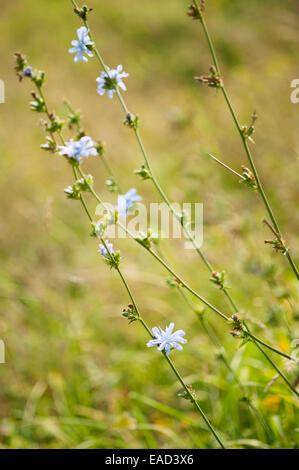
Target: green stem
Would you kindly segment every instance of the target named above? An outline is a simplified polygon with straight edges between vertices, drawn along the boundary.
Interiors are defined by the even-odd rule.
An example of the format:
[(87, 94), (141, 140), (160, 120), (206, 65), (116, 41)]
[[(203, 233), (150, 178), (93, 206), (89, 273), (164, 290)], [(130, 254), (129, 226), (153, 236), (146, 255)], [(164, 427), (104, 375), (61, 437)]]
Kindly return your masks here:
[[(187, 394), (190, 400), (194, 405), (197, 410), (200, 414), (202, 418), (222, 449), (225, 449), (224, 445), (215, 430), (191, 392), (189, 388), (185, 383), (180, 374), (171, 360), (165, 352), (162, 352), (162, 354), (166, 360), (176, 376), (178, 380)], [(142, 317), (138, 308), (137, 304), (125, 278), (121, 271), (119, 267), (115, 267), (123, 283), (131, 301), (138, 316), (138, 320), (147, 332), (151, 338), (154, 338), (148, 326)], [(103, 238), (102, 237), (101, 241), (105, 247), (110, 258), (113, 260), (112, 255), (109, 250)]]
[[(193, 295), (204, 304), (216, 313), (225, 320), (229, 322), (230, 318), (210, 303), (187, 284), (170, 266), (166, 261), (159, 256), (156, 252), (151, 249), (144, 247), (161, 265), (163, 265), (170, 274), (179, 281), (180, 284), (184, 287)], [(80, 166), (78, 166), (78, 170), (80, 174), (84, 179), (90, 191), (97, 201), (105, 208), (105, 204), (95, 191), (92, 186), (90, 186)], [(258, 338), (252, 335), (248, 327), (246, 326), (248, 334), (254, 338), (253, 340), (262, 344), (281, 356), (285, 357), (285, 354), (264, 342)], [(132, 233), (122, 224), (118, 220), (117, 225), (134, 240), (136, 241), (136, 239)], [(295, 359), (290, 356), (287, 356), (288, 359), (295, 361)]]
[[(200, 248), (197, 244), (194, 238), (182, 220), (174, 210), (171, 205), (171, 204), (166, 195), (154, 175), (151, 168), (148, 157), (139, 132), (137, 128), (134, 128), (134, 132), (146, 166), (150, 173), (153, 183), (160, 195), (162, 199), (167, 205), (171, 212), (181, 224), (184, 231), (188, 239), (193, 245), (197, 253), (201, 258), (204, 263), (210, 272), (214, 272), (214, 269), (202, 252)], [(94, 43), (93, 47), (93, 51), (103, 70), (108, 75), (108, 71), (103, 59), (98, 49), (95, 44), (88, 22), (86, 20), (82, 20), (85, 26), (89, 31), (90, 38)], [(115, 86), (115, 91), (118, 99), (125, 114), (126, 115), (130, 112), (118, 88)], [(230, 295), (224, 287), (223, 290), (235, 312), (239, 311), (238, 310), (232, 299)], [(72, 1), (73, 4), (77, 9), (78, 7), (77, 3), (73, 0)]]
[[(144, 159), (145, 164), (149, 170), (154, 184), (160, 195), (171, 211), (176, 217), (179, 220), (178, 216), (173, 209), (166, 195), (159, 184), (151, 169), (146, 151), (140, 136), (138, 129), (134, 127), (134, 132), (139, 146)], [(181, 284), (201, 301), (224, 319), (229, 321), (228, 317), (198, 294), (188, 285), (184, 281), (180, 279)], [(197, 245), (194, 239), (182, 221), (181, 219), (180, 221), (187, 236), (190, 240), (206, 266), (211, 273), (213, 269)], [(204, 29), (211, 49), (216, 69), (219, 70), (217, 59), (207, 28)], [(109, 75), (107, 68), (95, 44), (93, 49), (98, 60), (101, 66), (107, 75)], [(115, 91), (126, 116), (129, 112), (124, 100), (118, 88), (116, 86)], [(173, 275), (176, 275), (166, 262), (159, 257), (154, 251), (150, 249), (151, 254)], [(227, 290), (224, 286), (222, 290), (230, 303), (235, 312), (238, 312), (238, 308)], [(88, 28), (91, 39), (94, 43), (88, 23), (84, 20), (84, 25)], [(75, 1), (73, 0), (73, 4), (77, 6)]]
[[(228, 370), (239, 387), (245, 399), (245, 402), (254, 415), (257, 419), (263, 428), (269, 440), (272, 441), (273, 439), (273, 434), (272, 430), (267, 422), (263, 416), (259, 411), (252, 403), (248, 396), (248, 392), (244, 386), (239, 380), (236, 374), (232, 368), (226, 355), (223, 347), (220, 343), (218, 339), (210, 325), (206, 322), (203, 313), (200, 316), (200, 321), (203, 328), (209, 337), (211, 341), (217, 349), (220, 357)], [(197, 314), (196, 310), (193, 304), (189, 299), (183, 289), (179, 287), (179, 290), (186, 302), (193, 311)]]
[[(248, 145), (246, 138), (243, 133), (235, 111), (225, 88), (225, 87), (222, 81), (220, 87), (236, 127), (241, 138), (244, 149), (250, 166), (255, 178), (259, 193), (262, 199), (266, 209), (274, 227), (281, 237), (281, 232), (274, 214), (265, 192)], [(201, 15), (199, 20), (202, 26), (212, 58), (215, 67), (218, 75), (221, 76), (221, 73), (217, 57), (214, 46), (212, 41), (203, 15)], [(298, 281), (299, 279), (299, 272), (293, 259), (291, 255), (287, 249), (286, 256), (293, 271)], [(199, 1), (195, 0), (195, 5), (199, 8), (198, 2)]]
[(279, 369), (269, 356), (252, 335), (250, 335), (248, 328), (244, 320), (243, 323), (249, 335), (254, 343), (266, 358), (288, 386), (293, 392), (297, 397), (299, 397), (299, 393), (297, 391), (290, 382), (280, 369)]
[[(172, 275), (177, 278), (182, 285), (191, 293), (203, 303), (228, 322), (229, 318), (219, 310), (207, 301), (195, 291), (176, 274), (174, 270), (162, 259), (151, 249), (146, 248)], [(90, 191), (99, 203), (100, 202), (104, 207), (103, 202), (94, 190), (90, 185), (82, 171), (80, 166), (76, 167), (86, 183)], [(36, 87), (38, 88), (45, 103), (45, 108), (47, 116), (51, 121), (50, 115), (43, 92), (42, 93), (41, 87)], [(91, 222), (92, 218), (88, 210), (82, 195), (81, 194), (80, 200)], [(118, 224), (132, 239), (136, 240), (133, 234), (128, 231), (123, 225), (118, 222)], [(64, 146), (65, 142), (61, 132), (59, 130), (58, 134), (61, 141)], [(275, 370), (279, 370), (275, 364), (270, 360), (271, 365), (274, 365)], [(274, 348), (271, 349), (279, 354), (281, 353)], [(74, 176), (77, 174), (73, 166)], [(266, 357), (268, 357), (266, 353), (259, 347), (263, 352)], [(259, 341), (257, 338), (252, 341)], [(282, 373), (279, 374), (283, 377)], [(247, 328), (248, 332), (249, 332), (248, 326)]]
[(250, 409), (251, 409), (253, 413), (257, 418), (264, 430), (266, 435), (271, 443), (272, 441), (273, 443), (274, 437), (273, 430), (272, 429), (267, 422), (263, 416), (256, 407), (252, 404), (250, 400), (248, 400), (248, 405)]
[[(247, 396), (247, 392), (245, 388), (238, 378), (231, 366), (227, 358), (223, 348), (213, 330), (201, 314), (200, 319), (203, 328), (209, 337), (211, 341), (216, 347), (221, 358), (224, 364), (232, 376), (239, 387), (243, 394), (247, 398), (246, 402), (249, 408), (253, 413), (256, 417), (262, 426), (266, 434), (270, 440), (274, 437), (271, 429), (265, 419), (261, 414), (257, 408), (252, 404), (250, 400)], [(179, 291), (186, 303), (193, 312), (198, 316), (197, 312), (193, 303), (185, 292), (183, 287), (178, 286)], [(156, 245), (156, 249), (161, 259), (167, 262), (159, 247)], [(112, 177), (116, 180), (115, 176)], [(119, 186), (117, 181), (118, 188)]]
[[(189, 397), (191, 402), (193, 403), (208, 427), (211, 432), (219, 444), (222, 449), (225, 449), (224, 445), (203, 411), (193, 396), (177, 370), (173, 363), (163, 351), (162, 353), (165, 358)], [(149, 328), (146, 323), (141, 316), (136, 302), (127, 282), (122, 273), (119, 267), (115, 267), (125, 287), (127, 292), (136, 312), (137, 312), (139, 321), (145, 329), (151, 338), (154, 338)], [(80, 200), (89, 219), (91, 222), (93, 220), (85, 202), (81, 194)], [(105, 240), (101, 237), (101, 241), (110, 257), (113, 258), (106, 244)], [(86, 182), (87, 181), (80, 167), (78, 166), (79, 172)], [(76, 167), (72, 166), (75, 178), (77, 180), (77, 173), (75, 168)], [(97, 196), (92, 187), (88, 184), (90, 191), (92, 188), (92, 193)], [(45, 103), (45, 105), (46, 112), (49, 118), (49, 112)], [(64, 140), (60, 132), (59, 135), (64, 144)], [(46, 103), (44, 98), (43, 96), (44, 102)]]
[(247, 328), (247, 332), (250, 337), (268, 349), (272, 351), (289, 360), (297, 362), (293, 357), (281, 351), (276, 349), (270, 345), (258, 338), (249, 331), (248, 326)]
[(212, 433), (222, 449), (226, 449), (225, 448), (220, 438), (214, 429), (203, 411), (197, 401), (193, 396), (186, 384), (184, 382), (182, 378), (172, 362), (166, 354), (167, 353), (163, 353), (163, 354), (173, 371), (179, 381), (187, 394), (190, 400), (195, 406), (197, 410), (200, 414), (203, 419), (211, 432)]

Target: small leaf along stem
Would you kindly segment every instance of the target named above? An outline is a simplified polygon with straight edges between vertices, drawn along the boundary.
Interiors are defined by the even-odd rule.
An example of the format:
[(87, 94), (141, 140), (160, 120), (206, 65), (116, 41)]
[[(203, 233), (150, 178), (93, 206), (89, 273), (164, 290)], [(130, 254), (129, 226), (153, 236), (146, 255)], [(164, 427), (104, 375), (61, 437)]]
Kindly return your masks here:
[(209, 152), (208, 155), (218, 163), (229, 171), (237, 176), (241, 180), (245, 180), (244, 176), (241, 175), (234, 170), (223, 162), (211, 154)]

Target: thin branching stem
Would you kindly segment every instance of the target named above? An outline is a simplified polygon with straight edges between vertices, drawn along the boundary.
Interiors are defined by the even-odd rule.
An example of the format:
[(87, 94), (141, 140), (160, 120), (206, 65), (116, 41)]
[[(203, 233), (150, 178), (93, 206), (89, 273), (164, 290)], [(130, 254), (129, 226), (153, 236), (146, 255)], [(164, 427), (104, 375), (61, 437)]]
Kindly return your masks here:
[[(163, 351), (161, 352), (163, 356), (174, 373), (177, 379), (183, 388), (189, 399), (194, 405), (196, 409), (199, 413), (210, 431), (215, 438), (222, 449), (226, 449), (222, 441), (210, 422), (190, 389), (186, 384), (183, 379), (181, 375), (176, 368), (174, 364), (167, 354)], [(153, 334), (145, 321), (142, 317), (139, 310), (136, 302), (131, 290), (119, 266), (115, 266), (116, 271), (117, 271), (133, 305), (137, 316), (138, 320), (144, 328), (150, 337), (153, 338)], [(105, 241), (102, 237), (101, 241), (105, 247), (108, 255), (113, 263), (113, 256), (109, 250)]]
[[(148, 156), (143, 143), (137, 126), (134, 126), (133, 129), (146, 166), (149, 171), (152, 180), (161, 197), (167, 205), (172, 213), (179, 221), (188, 239), (193, 245), (196, 251), (199, 255), (207, 268), (212, 273), (214, 269), (203, 254), (189, 230), (184, 223), (182, 217), (178, 216), (154, 175), (150, 165)], [(180, 280), (181, 284), (206, 305), (223, 318), (228, 321), (228, 317), (200, 296), (188, 285), (184, 281)], [(83, 20), (84, 24), (89, 31), (90, 37), (94, 44), (93, 49), (96, 57), (105, 73), (109, 76), (108, 70), (102, 57), (98, 49), (97, 48), (87, 21)], [(232, 297), (224, 285), (221, 289), (235, 312), (240, 312)], [(123, 110), (126, 116), (128, 115), (129, 111), (127, 106), (117, 86), (115, 88), (116, 94)], [(174, 276), (174, 272), (165, 261), (158, 256), (154, 251), (150, 249), (151, 254)], [(217, 58), (207, 30), (206, 31), (208, 40), (211, 46), (213, 53), (214, 60), (218, 70)], [(264, 356), (267, 357), (271, 365), (273, 361), (271, 359), (265, 351), (263, 351)], [(73, 5), (78, 8), (76, 1), (72, 0)], [(282, 373), (281, 378), (285, 377)], [(247, 327), (248, 333), (250, 333), (250, 331)]]
[(283, 373), (276, 365), (268, 355), (265, 351), (260, 345), (254, 338), (252, 338), (254, 343), (266, 358), (272, 365), (273, 367), (285, 382), (288, 386), (293, 392), (298, 398), (299, 396), (299, 394), (295, 388)]
[(244, 176), (241, 175), (230, 167), (220, 160), (210, 153), (207, 154), (215, 161), (232, 173), (238, 177), (239, 179), (244, 181), (245, 180)]
[[(230, 321), (229, 317), (211, 304), (194, 290), (182, 279), (176, 273), (169, 265), (166, 261), (159, 257), (160, 256), (151, 249), (145, 247), (147, 251), (151, 253), (167, 270), (171, 274), (178, 280), (180, 284), (184, 287), (199, 300), (225, 320)], [(80, 165), (73, 167), (74, 176), (76, 176), (78, 171), (84, 180), (92, 194), (99, 203), (105, 207), (104, 203), (87, 180), (85, 175), (81, 169)], [(45, 112), (49, 120), (51, 121), (51, 116), (41, 87), (37, 86), (38, 89), (45, 103)], [(80, 200), (90, 221), (92, 221), (92, 219), (82, 195), (80, 195)], [(133, 234), (128, 231), (127, 228), (118, 221), (118, 225), (132, 238), (139, 243), (136, 239)], [(265, 351), (263, 350), (264, 355), (277, 372), (279, 370)], [(58, 135), (63, 145), (66, 144), (61, 131), (58, 131)], [(283, 373), (279, 371), (279, 374), (285, 381), (289, 387), (289, 381), (285, 377)], [(270, 349), (280, 355), (284, 355), (284, 353), (272, 347)], [(255, 344), (260, 341), (257, 337), (251, 338)], [(246, 326), (247, 333), (250, 333), (249, 328)], [(238, 311), (234, 303), (232, 303), (236, 311)], [(294, 387), (290, 387), (292, 391), (294, 391)], [(298, 397), (298, 393), (295, 390), (295, 392)], [(293, 360), (292, 356), (288, 357)], [(258, 349), (262, 349), (260, 345)]]
[[(262, 182), (260, 178), (245, 136), (243, 132), (236, 113), (234, 109), (230, 98), (227, 92), (222, 79), (221, 78), (220, 88), (230, 112), (238, 132), (241, 138), (244, 149), (250, 166), (255, 178), (258, 190), (273, 225), (275, 229), (282, 239), (282, 235), (277, 221), (272, 208), (264, 190)], [(204, 33), (217, 75), (221, 77), (221, 72), (216, 52), (205, 21), (203, 14), (200, 14), (199, 19), (201, 25)], [(286, 251), (286, 257), (298, 281), (299, 279), (299, 271), (288, 249)], [(199, 10), (198, 0), (194, 0), (196, 6)]]
[[(162, 352), (163, 357), (165, 358), (190, 400), (192, 402), (206, 424), (208, 428), (222, 449), (225, 449), (225, 447), (217, 433), (208, 419), (204, 412), (191, 392), (189, 387), (185, 383), (180, 374), (171, 360), (165, 352)], [(117, 271), (133, 305), (136, 312), (138, 316), (138, 320), (145, 329), (151, 338), (154, 338), (148, 326), (142, 317), (138, 308), (137, 304), (125, 278), (119, 266), (115, 266), (116, 271)], [(90, 223), (93, 219), (85, 201), (82, 195), (80, 195), (80, 200), (83, 207), (87, 215)], [(44, 101), (45, 105), (45, 111), (48, 118), (50, 119), (50, 114), (46, 102), (45, 97), (40, 87), (38, 87), (40, 93)], [(105, 240), (101, 237), (101, 241), (105, 248), (110, 258), (113, 260), (110, 251), (107, 246)], [(85, 176), (79, 165), (78, 170), (80, 174), (84, 179), (84, 181), (88, 184)], [(77, 170), (75, 166), (72, 166), (73, 172), (76, 181), (77, 178)], [(59, 132), (59, 138), (64, 146), (65, 142), (61, 132)], [(89, 190), (93, 189), (89, 184)], [(92, 191), (95, 195), (97, 194)]]
[[(197, 245), (189, 230), (185, 225), (182, 218), (179, 218), (157, 180), (153, 174), (152, 169), (151, 169), (148, 156), (139, 133), (138, 127), (134, 126), (134, 132), (139, 146), (144, 159), (145, 164), (149, 171), (154, 184), (160, 195), (171, 211), (180, 222), (186, 234), (189, 241), (191, 241), (195, 249), (210, 272), (214, 272), (213, 268)], [(93, 49), (94, 53), (105, 73), (109, 76), (108, 70), (100, 53), (97, 48), (87, 21), (83, 19), (83, 22), (89, 32), (90, 37), (94, 44)], [(183, 281), (180, 282), (194, 295), (220, 316), (226, 320), (229, 318), (200, 296)], [(224, 294), (233, 308), (234, 312), (239, 312), (238, 308), (225, 286), (222, 286), (221, 290)], [(128, 108), (117, 86), (115, 88), (116, 94), (126, 116), (129, 114)], [(165, 261), (160, 258), (153, 250), (149, 250), (156, 259), (167, 268), (170, 273), (174, 272)], [(212, 49), (215, 62), (218, 68), (217, 59), (207, 30), (207, 36)], [(73, 5), (77, 8), (79, 7), (74, 0), (72, 0)], [(263, 354), (267, 357), (267, 352)]]
[[(133, 130), (139, 147), (143, 157), (145, 165), (149, 172), (154, 185), (161, 197), (168, 207), (170, 211), (180, 223), (188, 240), (190, 241), (210, 273), (211, 273), (215, 270), (196, 242), (189, 229), (185, 224), (180, 214), (177, 214), (154, 174), (150, 164), (149, 159), (140, 135), (139, 128), (134, 126)], [(89, 31), (89, 35), (94, 44), (92, 49), (104, 72), (109, 76), (108, 70), (102, 57), (96, 45), (88, 23), (86, 20), (82, 19), (84, 25)], [(128, 108), (118, 88), (115, 86), (115, 92), (126, 117), (129, 113)], [(224, 286), (223, 291), (234, 311), (237, 312), (238, 308), (225, 287)], [(71, 0), (75, 8), (79, 8), (75, 0)]]
[[(203, 313), (199, 315), (197, 310), (193, 302), (189, 298), (185, 291), (185, 289), (178, 284), (178, 289), (187, 306), (194, 312), (197, 318), (199, 317), (202, 327), (216, 348), (217, 352), (223, 363), (240, 389), (243, 395), (244, 402), (252, 413), (253, 415), (258, 421), (264, 430), (266, 435), (270, 441), (273, 439), (273, 432), (271, 428), (264, 417), (258, 409), (252, 402), (245, 387), (239, 380), (235, 372), (231, 366), (224, 347), (220, 342), (213, 330), (204, 317)], [(119, 189), (119, 184), (110, 166), (107, 172), (113, 177)], [(167, 262), (167, 261), (160, 248), (156, 245), (156, 250), (161, 258)], [(244, 178), (242, 176), (237, 174), (240, 178)], [(217, 159), (211, 155), (209, 155), (213, 158)]]
[[(211, 341), (217, 349), (217, 353), (221, 359), (223, 363), (231, 375), (243, 394), (244, 402), (248, 407), (263, 428), (269, 440), (273, 439), (273, 434), (272, 430), (267, 422), (257, 408), (252, 402), (248, 396), (248, 393), (243, 384), (239, 380), (236, 374), (231, 366), (224, 347), (220, 344), (219, 340), (210, 325), (206, 321), (204, 317), (203, 313), (199, 315), (197, 310), (193, 302), (189, 298), (185, 291), (184, 287), (181, 287), (178, 283), (177, 287), (180, 293), (186, 304), (195, 314), (197, 318), (199, 317), (203, 329), (206, 333)], [(105, 164), (104, 165), (108, 174), (112, 176), (118, 188), (119, 186), (117, 179), (110, 166), (108, 170)], [(167, 262), (167, 261), (159, 246), (156, 246), (156, 250), (161, 258)], [(240, 174), (239, 177), (243, 178)], [(214, 158), (218, 161), (216, 158), (211, 155)]]
[[(218, 309), (199, 294), (184, 281), (172, 268), (165, 259), (161, 258), (152, 248), (147, 248), (142, 245), (160, 264), (164, 266), (169, 273), (187, 290), (205, 305), (213, 311), (223, 319), (228, 322), (231, 320), (228, 316)], [(296, 361), (295, 359), (279, 350), (278, 350), (264, 342), (255, 336), (251, 334), (249, 329), (246, 324), (246, 331), (248, 335), (252, 338), (253, 342), (259, 342), (272, 351), (290, 360)], [(80, 166), (78, 166), (78, 170), (81, 176), (85, 181), (90, 191), (97, 201), (105, 208), (105, 203), (95, 191), (93, 187), (89, 183)], [(127, 233), (132, 239), (136, 241), (136, 239), (132, 233), (121, 223), (118, 221), (117, 223), (119, 227)], [(273, 365), (273, 361), (269, 357), (265, 351), (263, 351), (264, 354), (268, 359), (271, 365)]]

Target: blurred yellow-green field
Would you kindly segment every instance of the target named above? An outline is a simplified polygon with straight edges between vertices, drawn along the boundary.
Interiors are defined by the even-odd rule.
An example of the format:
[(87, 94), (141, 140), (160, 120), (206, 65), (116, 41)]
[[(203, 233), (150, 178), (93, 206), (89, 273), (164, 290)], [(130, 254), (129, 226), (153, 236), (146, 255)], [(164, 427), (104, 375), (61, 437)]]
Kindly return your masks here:
[[(218, 447), (190, 402), (179, 397), (180, 387), (158, 351), (146, 347), (148, 337), (138, 323), (129, 324), (120, 314), (129, 301), (115, 270), (109, 270), (98, 253), (97, 241), (89, 236), (90, 227), (79, 202), (66, 199), (63, 189), (74, 182), (70, 168), (61, 157), (43, 152), (40, 148), (45, 139), (38, 115), (29, 111), (31, 84), (15, 77), (13, 53), (19, 51), (27, 55), (30, 64), (47, 72), (45, 92), (52, 109), (65, 119), (64, 98), (82, 111), (84, 129), (93, 139), (106, 141), (105, 155), (125, 191), (134, 186), (147, 203), (161, 201), (150, 180), (143, 182), (133, 173), (143, 161), (132, 132), (123, 125), (123, 114), (118, 102), (96, 94), (96, 78), (101, 74), (97, 60), (76, 64), (68, 50), (81, 24), (69, 0), (2, 0), (0, 23), (2, 42), (0, 79), (5, 82), (5, 103), (0, 105), (1, 195), (0, 244), (0, 337), (5, 342), (6, 362), (0, 366), (0, 448), (211, 448)], [(259, 196), (207, 156), (210, 152), (240, 172), (247, 159), (221, 93), (195, 82), (193, 76), (206, 74), (212, 62), (201, 28), (186, 15), (188, 2), (183, 0), (105, 2), (90, 0), (90, 23), (97, 45), (110, 68), (122, 64), (127, 73), (125, 98), (132, 112), (140, 114), (140, 129), (154, 171), (171, 201), (204, 203), (204, 241), (202, 249), (216, 268), (227, 272), (230, 291), (257, 335), (285, 352), (291, 353), (299, 334), (298, 286), (285, 258), (263, 243), (271, 236), (261, 221), (266, 214)], [(226, 86), (242, 124), (248, 124), (255, 108), (258, 114), (253, 154), (266, 190), (295, 259), (299, 262), (298, 211), (299, 104), (290, 103), (291, 81), (299, 76), (299, 1), (206, 0), (206, 17), (219, 57)], [(177, 290), (168, 288), (168, 273), (132, 240), (115, 240), (122, 257), (122, 267), (144, 317), (150, 326), (174, 324), (185, 331), (188, 341), (182, 352), (174, 351), (170, 354), (185, 380), (194, 387), (199, 402), (228, 448), (295, 448), (299, 447), (297, 401), (280, 378), (267, 391), (266, 387), (276, 373), (252, 343), (244, 347), (228, 333), (231, 328), (206, 308), (204, 316), (226, 351), (231, 368), (245, 388), (252, 407), (245, 402), (243, 392), (225, 366), (194, 313)], [(161, 248), (178, 273), (207, 300), (231, 316), (230, 306), (221, 292), (209, 281), (209, 274), (195, 251), (183, 249), (183, 241), (161, 241)], [(105, 185), (108, 176), (100, 159), (90, 157), (84, 164), (84, 171), (94, 175), (96, 187), (106, 201), (116, 204), (116, 196), (108, 192)], [(284, 359), (269, 353), (294, 384), (299, 380), (295, 370)], [(89, 195), (88, 202), (94, 212), (95, 204)]]

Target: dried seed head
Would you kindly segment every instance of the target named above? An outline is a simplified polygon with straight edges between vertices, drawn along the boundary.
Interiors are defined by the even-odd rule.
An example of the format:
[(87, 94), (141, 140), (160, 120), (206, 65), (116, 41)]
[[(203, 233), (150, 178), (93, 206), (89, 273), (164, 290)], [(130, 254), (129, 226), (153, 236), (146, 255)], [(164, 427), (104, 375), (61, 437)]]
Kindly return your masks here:
[(230, 330), (230, 334), (234, 337), (237, 337), (241, 335), (239, 334), (241, 334), (239, 330), (235, 329), (231, 331)]
[(225, 287), (228, 288), (225, 285), (226, 276), (225, 271), (220, 271), (222, 272), (217, 271), (213, 271), (211, 274), (210, 281), (220, 287), (218, 288), (224, 289)]
[(27, 65), (27, 61), (26, 56), (25, 56), (19, 52), (16, 52), (14, 55), (16, 63), (15, 67), (14, 68), (19, 79), (19, 81), (22, 81), (23, 77), (23, 71), (28, 64)]
[(236, 314), (233, 314), (232, 316), (232, 320), (235, 322), (239, 322), (240, 321), (240, 317)]
[(275, 251), (277, 252), (281, 252), (284, 254), (288, 253), (287, 252), (287, 249), (283, 240), (275, 239), (273, 240), (265, 240), (264, 243), (266, 244), (270, 244)]
[(130, 324), (138, 320), (139, 316), (133, 304), (129, 304), (128, 307), (123, 309), (122, 314), (123, 317), (127, 318), (127, 319), (129, 323)]
[(221, 77), (217, 72), (216, 68), (212, 65), (209, 70), (210, 71), (210, 75), (206, 75), (198, 76), (194, 77), (194, 79), (202, 83), (204, 83), (208, 84), (208, 86), (215, 88), (220, 88), (222, 85), (222, 81)]
[(258, 188), (255, 176), (254, 175), (250, 169), (243, 165), (241, 166), (242, 170), (243, 178), (240, 182), (245, 184), (256, 191)]
[(249, 168), (244, 165), (242, 165), (241, 168), (242, 168), (244, 177), (245, 177), (252, 181), (252, 183), (256, 183), (256, 179), (254, 175)]
[(252, 122), (252, 124), (253, 126), (256, 121), (258, 117), (257, 114), (256, 110), (254, 110), (252, 116), (251, 115)]
[(88, 14), (94, 9), (88, 7), (88, 6), (85, 5), (80, 8), (75, 6), (74, 11), (84, 22), (85, 20), (86, 22)]
[(191, 4), (188, 6), (188, 10), (187, 15), (196, 20), (201, 18), (201, 14), (196, 5), (195, 4)]

